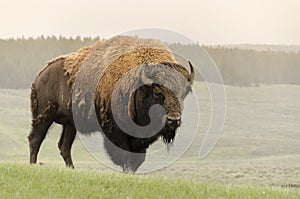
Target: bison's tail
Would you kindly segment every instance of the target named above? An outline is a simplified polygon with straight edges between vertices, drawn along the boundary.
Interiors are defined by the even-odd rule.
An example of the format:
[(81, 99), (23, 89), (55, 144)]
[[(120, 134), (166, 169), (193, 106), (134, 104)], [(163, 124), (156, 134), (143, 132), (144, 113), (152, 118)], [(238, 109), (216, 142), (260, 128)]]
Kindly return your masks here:
[(30, 94), (31, 102), (31, 110), (33, 118), (36, 118), (38, 114), (38, 103), (37, 92), (34, 84), (32, 84), (31, 89), (31, 96)]
[(48, 121), (52, 119), (54, 114), (56, 113), (58, 105), (57, 103), (53, 103), (49, 101), (45, 109), (41, 112), (39, 111), (39, 107), (37, 93), (36, 88), (34, 84), (32, 84), (31, 91), (31, 103), (32, 121), (32, 126), (35, 126), (41, 123)]

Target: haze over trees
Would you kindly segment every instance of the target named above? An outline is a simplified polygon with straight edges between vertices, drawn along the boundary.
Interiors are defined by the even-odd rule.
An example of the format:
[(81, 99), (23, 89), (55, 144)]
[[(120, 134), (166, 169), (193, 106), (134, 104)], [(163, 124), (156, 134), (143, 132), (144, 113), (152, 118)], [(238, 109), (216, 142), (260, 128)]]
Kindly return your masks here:
[[(257, 50), (244, 48), (241, 49), (237, 47), (227, 46), (203, 46), (214, 60), (222, 75), (225, 84), (237, 86), (257, 86), (261, 84), (300, 84), (300, 51), (294, 50), (289, 51), (285, 50), (279, 50), (288, 48), (275, 46), (274, 47), (268, 46), (269, 50)], [(100, 39), (99, 37), (93, 38), (83, 38), (79, 37), (73, 38), (58, 37), (53, 36), (49, 37), (42, 36), (35, 39), (31, 38), (7, 39), (0, 39), (0, 88), (29, 88), (38, 71), (45, 65), (47, 61), (58, 56), (75, 51), (81, 47), (91, 45)], [(197, 60), (194, 64), (205, 65), (205, 62), (198, 57), (197, 52), (201, 47), (197, 44), (192, 45), (170, 44), (171, 48), (186, 52)]]
[(2, 40), (0, 40), (0, 88), (29, 88), (37, 73), (48, 61), (55, 57), (75, 51), (84, 46), (90, 45), (94, 43), (100, 39), (99, 37), (95, 38), (82, 38), (78, 37), (74, 38), (54, 37), (44, 37), (42, 36), (35, 39), (31, 38), (25, 39), (25, 38)]

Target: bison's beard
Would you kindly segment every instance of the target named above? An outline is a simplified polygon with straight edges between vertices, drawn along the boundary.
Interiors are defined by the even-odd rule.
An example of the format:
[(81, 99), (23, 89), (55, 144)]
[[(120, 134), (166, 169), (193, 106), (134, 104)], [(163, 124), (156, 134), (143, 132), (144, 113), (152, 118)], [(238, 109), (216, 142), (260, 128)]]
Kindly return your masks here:
[(172, 130), (165, 127), (164, 127), (162, 131), (162, 136), (161, 134), (164, 143), (168, 145), (173, 143), (175, 138), (176, 131), (177, 130), (173, 129)]

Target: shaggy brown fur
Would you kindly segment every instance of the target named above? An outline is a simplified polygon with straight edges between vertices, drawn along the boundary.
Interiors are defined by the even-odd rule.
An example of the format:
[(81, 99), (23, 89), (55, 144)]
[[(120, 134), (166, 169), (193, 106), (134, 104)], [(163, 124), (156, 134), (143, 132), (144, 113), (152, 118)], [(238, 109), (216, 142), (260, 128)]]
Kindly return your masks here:
[[(129, 71), (137, 67), (140, 67), (143, 63), (152, 64), (158, 64), (165, 61), (174, 62), (176, 61), (173, 58), (172, 54), (164, 49), (147, 48), (143, 48), (132, 52), (129, 52), (121, 56), (110, 64), (106, 69), (98, 84), (97, 90), (96, 91), (97, 95), (101, 96), (102, 100), (99, 105), (101, 107), (109, 107), (107, 103), (111, 101), (111, 95), (113, 91), (114, 87), (119, 79)], [(127, 82), (129, 83), (123, 86), (133, 86), (133, 82)]]
[[(76, 80), (80, 85), (80, 91), (73, 96), (74, 105), (83, 103), (88, 105), (88, 119), (96, 117), (93, 106), (94, 102), (93, 100), (97, 91), (95, 85), (101, 85), (98, 90), (105, 95), (103, 102), (100, 102), (102, 107), (107, 107), (108, 104), (101, 104), (110, 101), (110, 96), (116, 82), (127, 72), (131, 69), (139, 66), (146, 61), (149, 64), (156, 64), (160, 62), (175, 62), (173, 55), (167, 48), (165, 45), (158, 41), (147, 39), (142, 39), (126, 36), (117, 36), (104, 41), (93, 46), (93, 52), (83, 61), (79, 71), (76, 75)], [(91, 101), (85, 101), (86, 95), (89, 91), (91, 95)], [(101, 75), (103, 76), (101, 82), (98, 82)], [(70, 79), (74, 79), (71, 74)], [(75, 114), (81, 114), (80, 112)], [(87, 81), (87, 77), (89, 77)]]
[(101, 41), (100, 41), (95, 44), (91, 46), (82, 48), (77, 51), (73, 53), (68, 54), (64, 56), (65, 59), (64, 64), (64, 68), (65, 72), (64, 75), (69, 77), (68, 84), (72, 86), (76, 78), (76, 75), (81, 65), (84, 60), (91, 52), (97, 45), (101, 44)]
[(44, 122), (51, 120), (57, 110), (57, 105), (54, 104), (50, 102), (48, 102), (48, 104), (44, 111), (41, 113), (37, 115), (37, 117), (32, 120), (32, 126), (34, 127)]
[[(190, 90), (193, 79), (193, 69), (191, 65), (191, 74), (183, 67), (176, 62), (172, 54), (165, 45), (157, 41), (125, 36), (117, 36), (107, 40), (99, 42), (92, 46), (79, 49), (77, 52), (61, 56), (50, 61), (39, 73), (32, 87), (31, 102), (33, 117), (32, 131), (28, 137), (30, 144), (30, 162), (35, 164), (40, 146), (51, 124), (55, 122), (63, 125), (63, 132), (58, 145), (67, 166), (73, 167), (71, 155), (71, 147), (78, 129), (82, 133), (89, 133), (100, 130), (98, 121), (106, 136), (104, 144), (113, 162), (123, 167), (124, 171), (128, 169), (134, 171), (141, 165), (145, 158), (146, 149), (162, 135), (165, 142), (170, 143), (174, 139), (176, 129), (179, 125), (182, 111), (182, 101)], [(160, 104), (165, 107), (172, 124), (166, 125), (162, 131), (149, 138), (138, 138), (128, 135), (117, 126), (112, 115), (111, 105), (113, 92), (118, 81), (122, 82), (120, 89), (124, 99), (129, 99), (129, 104), (124, 104), (123, 98), (115, 99), (118, 103), (117, 116), (122, 120), (127, 113), (135, 123), (141, 126), (146, 125), (149, 121), (148, 110), (154, 104)], [(164, 83), (166, 87), (142, 81), (150, 78), (144, 75), (144, 70)], [(135, 91), (131, 98), (129, 97), (138, 79), (145, 85)], [(111, 150), (114, 144), (126, 151), (138, 154), (139, 155)], [(160, 96), (154, 97), (154, 91)], [(156, 121), (161, 122), (159, 116)], [(143, 64), (145, 68), (139, 68)], [(180, 95), (180, 99), (175, 98)], [(171, 91), (175, 91), (176, 95)]]

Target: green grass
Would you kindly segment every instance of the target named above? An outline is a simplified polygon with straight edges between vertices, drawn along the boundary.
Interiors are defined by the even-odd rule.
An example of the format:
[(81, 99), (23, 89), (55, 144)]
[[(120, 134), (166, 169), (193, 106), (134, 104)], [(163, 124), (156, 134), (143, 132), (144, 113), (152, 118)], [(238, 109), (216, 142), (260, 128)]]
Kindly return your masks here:
[(88, 170), (72, 170), (47, 167), (11, 164), (0, 164), (0, 194), (1, 198), (90, 198), (175, 198), (300, 198), (300, 193), (299, 189), (274, 187), (252, 186), (225, 184), (205, 183), (175, 178), (168, 178), (161, 176), (152, 176), (136, 175), (113, 172), (100, 172)]

